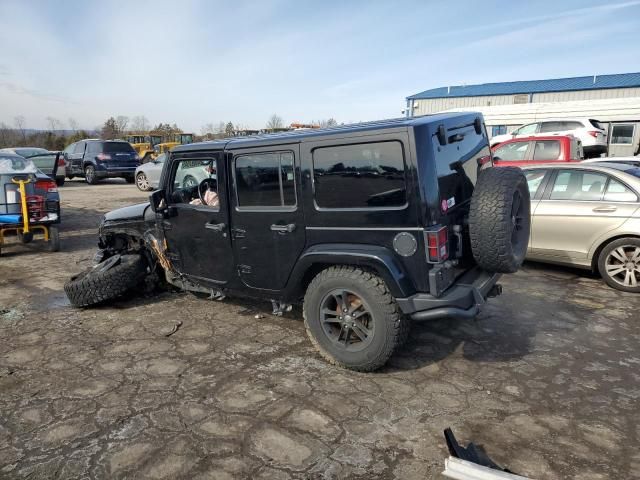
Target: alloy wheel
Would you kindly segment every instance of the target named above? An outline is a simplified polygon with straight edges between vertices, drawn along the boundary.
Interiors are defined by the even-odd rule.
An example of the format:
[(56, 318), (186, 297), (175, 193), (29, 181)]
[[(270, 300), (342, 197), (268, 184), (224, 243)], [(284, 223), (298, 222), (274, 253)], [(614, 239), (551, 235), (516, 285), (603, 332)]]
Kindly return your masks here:
[(137, 186), (140, 190), (145, 191), (149, 190), (150, 185), (146, 176), (144, 173), (139, 173), (136, 178), (136, 182)]
[(374, 331), (374, 320), (368, 305), (360, 296), (353, 292), (345, 289), (337, 289), (330, 292), (324, 297), (320, 304), (320, 320), (323, 331), (329, 340), (339, 347), (348, 351), (358, 351), (363, 349), (372, 342)]
[(640, 247), (633, 245), (622, 245), (610, 252), (605, 259), (605, 270), (607, 275), (615, 282), (625, 287), (638, 287), (640, 284)]

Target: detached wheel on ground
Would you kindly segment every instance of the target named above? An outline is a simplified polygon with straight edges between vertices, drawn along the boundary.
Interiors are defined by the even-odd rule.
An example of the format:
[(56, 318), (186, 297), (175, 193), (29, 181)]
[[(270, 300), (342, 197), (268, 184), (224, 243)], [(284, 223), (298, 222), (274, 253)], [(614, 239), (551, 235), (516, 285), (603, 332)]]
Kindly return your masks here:
[(473, 255), (479, 266), (488, 271), (502, 273), (515, 273), (522, 264), (527, 251), (530, 229), (530, 196), (526, 178), (520, 169), (512, 167), (492, 167), (480, 172), (471, 201), (469, 217), (470, 238)]
[(397, 347), (404, 343), (408, 335), (409, 319), (405, 318), (383, 280), (373, 273), (355, 267), (341, 266), (328, 268), (317, 275), (310, 284), (305, 295), (303, 308), (306, 330), (311, 340), (323, 357), (332, 363), (357, 371), (373, 371), (383, 366)]
[(98, 304), (111, 299), (117, 298), (140, 283), (147, 273), (147, 265), (145, 260), (141, 255), (134, 254), (130, 255), (116, 255), (71, 278), (64, 286), (65, 292), (72, 305), (76, 307), (85, 307)]
[(91, 185), (95, 185), (98, 181), (96, 174), (95, 169), (96, 168), (91, 165), (89, 165), (85, 167), (85, 179), (87, 183)]
[(139, 172), (136, 177), (136, 185), (140, 191), (147, 191), (151, 190), (151, 187), (147, 177), (146, 176), (144, 172)]
[(628, 237), (616, 240), (610, 243), (603, 248), (598, 258), (598, 271), (606, 283), (611, 287), (622, 291), (634, 293), (640, 293), (640, 239)]

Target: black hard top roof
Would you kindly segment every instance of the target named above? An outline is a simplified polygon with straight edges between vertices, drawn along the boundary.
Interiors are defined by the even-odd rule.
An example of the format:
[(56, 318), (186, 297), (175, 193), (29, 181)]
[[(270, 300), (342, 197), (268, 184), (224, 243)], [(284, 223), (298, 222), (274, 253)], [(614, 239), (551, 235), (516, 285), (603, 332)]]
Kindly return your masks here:
[(269, 144), (285, 144), (298, 143), (309, 140), (313, 140), (325, 136), (344, 136), (344, 135), (389, 129), (412, 127), (445, 121), (470, 115), (476, 116), (480, 113), (472, 112), (456, 112), (454, 113), (445, 113), (408, 118), (398, 118), (344, 125), (320, 129), (302, 129), (270, 134), (266, 134), (237, 137), (232, 137), (216, 140), (188, 144), (174, 147), (171, 152), (176, 153), (208, 149), (222, 150), (226, 148), (247, 148)]

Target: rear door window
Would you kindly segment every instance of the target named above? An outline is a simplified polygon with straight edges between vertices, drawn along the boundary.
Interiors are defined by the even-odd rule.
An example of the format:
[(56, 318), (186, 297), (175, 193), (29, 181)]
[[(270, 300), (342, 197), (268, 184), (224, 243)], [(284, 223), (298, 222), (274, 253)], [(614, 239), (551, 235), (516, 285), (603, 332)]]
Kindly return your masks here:
[(85, 150), (85, 148), (86, 142), (78, 142), (75, 147), (75, 150), (72, 152), (75, 154), (83, 154)]
[(530, 135), (536, 133), (538, 127), (538, 123), (535, 123), (531, 124), (525, 125), (514, 131), (513, 133), (517, 135)]
[(593, 172), (574, 170), (561, 170), (557, 174), (550, 197), (551, 200), (590, 201), (598, 201), (602, 199), (605, 186), (607, 182), (607, 175)]
[(501, 146), (496, 149), (493, 154), (494, 159), (500, 161), (526, 161), (526, 153), (531, 142), (512, 142)]
[(293, 152), (274, 152), (272, 153), (260, 153), (237, 156), (234, 161), (237, 204), (239, 208), (248, 208), (252, 209), (261, 208), (269, 209), (276, 208), (290, 208), (296, 205), (294, 166)]
[(556, 160), (560, 157), (560, 142), (556, 140), (546, 140), (542, 141), (536, 141), (533, 156), (533, 160), (545, 161), (549, 161)]
[(407, 202), (406, 195), (405, 164), (403, 148), (400, 142), (396, 141), (365, 143), (315, 148), (312, 153), (314, 176), (314, 186), (315, 200), (318, 207), (335, 209), (344, 208), (395, 208), (405, 206)]

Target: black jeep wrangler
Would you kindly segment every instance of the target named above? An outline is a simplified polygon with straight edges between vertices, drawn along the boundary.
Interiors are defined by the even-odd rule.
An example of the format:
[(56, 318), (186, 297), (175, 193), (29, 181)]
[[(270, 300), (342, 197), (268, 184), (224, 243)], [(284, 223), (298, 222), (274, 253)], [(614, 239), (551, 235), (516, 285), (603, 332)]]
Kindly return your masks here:
[(72, 305), (83, 307), (109, 300), (137, 286), (149, 276), (155, 275), (182, 289), (220, 298), (227, 294), (271, 299), (276, 315), (291, 308), (291, 304), (303, 303), (304, 321), (310, 338), (327, 360), (354, 370), (369, 371), (381, 367), (408, 335), (410, 322), (447, 317), (473, 318), (486, 298), (500, 294), (499, 274), (516, 272), (525, 257), (530, 228), (530, 201), (525, 176), (516, 168), (493, 168), (487, 134), (480, 114), (458, 113), (364, 123), (319, 130), (305, 130), (184, 145), (173, 149), (161, 176), (160, 189), (151, 194), (150, 202), (106, 213), (99, 229), (99, 249), (95, 267), (71, 279), (64, 287)]

